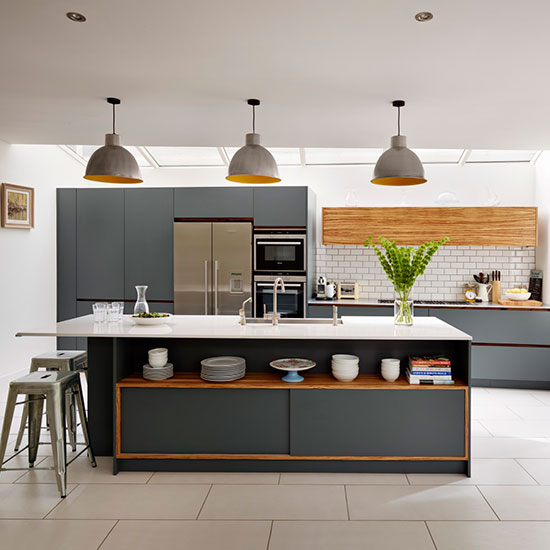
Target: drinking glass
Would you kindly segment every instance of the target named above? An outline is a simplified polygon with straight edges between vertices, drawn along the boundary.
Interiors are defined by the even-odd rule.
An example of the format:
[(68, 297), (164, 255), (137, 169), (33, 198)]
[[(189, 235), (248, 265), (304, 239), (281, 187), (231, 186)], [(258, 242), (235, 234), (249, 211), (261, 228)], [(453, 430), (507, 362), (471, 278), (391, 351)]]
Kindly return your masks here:
[(119, 307), (118, 303), (112, 303), (107, 306), (107, 321), (110, 323), (118, 323), (119, 321)]
[(113, 302), (112, 305), (118, 307), (119, 312), (118, 317), (118, 321), (122, 323), (124, 311), (124, 303), (122, 302)]
[(93, 321), (101, 323), (106, 321), (106, 316), (107, 304), (102, 302), (96, 302), (98, 303), (94, 303), (92, 307), (93, 311)]

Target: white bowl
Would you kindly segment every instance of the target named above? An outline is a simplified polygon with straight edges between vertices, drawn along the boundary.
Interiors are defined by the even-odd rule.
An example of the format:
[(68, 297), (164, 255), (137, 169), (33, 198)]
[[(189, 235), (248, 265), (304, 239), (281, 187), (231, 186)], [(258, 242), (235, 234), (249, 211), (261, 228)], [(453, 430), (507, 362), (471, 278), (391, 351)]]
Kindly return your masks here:
[(149, 356), (149, 365), (154, 368), (160, 368), (164, 367), (167, 363), (168, 362), (166, 357)]
[(155, 348), (148, 351), (149, 356), (150, 355), (161, 354), (168, 354), (168, 349), (166, 348)]
[(353, 368), (357, 368), (359, 367), (359, 363), (350, 363), (352, 362), (347, 363), (333, 362), (330, 364), (334, 367)]
[(393, 373), (382, 372), (382, 377), (387, 381), (392, 382), (396, 381), (399, 377), (399, 372)]
[(531, 294), (530, 292), (520, 293), (513, 293), (505, 292), (506, 297), (510, 300), (517, 301), (522, 301), (529, 300)]
[(347, 382), (353, 381), (358, 375), (358, 373), (345, 374), (333, 372), (334, 379), (335, 378), (340, 381)]
[(382, 365), (387, 365), (400, 364), (400, 360), (398, 359), (393, 359), (387, 358), (389, 359), (382, 359), (381, 362)]
[(357, 374), (359, 373), (359, 369), (332, 369), (333, 374), (334, 373), (346, 375), (353, 374)]
[(343, 362), (359, 362), (359, 357), (354, 355), (344, 354), (336, 354), (332, 356), (332, 360), (334, 361)]

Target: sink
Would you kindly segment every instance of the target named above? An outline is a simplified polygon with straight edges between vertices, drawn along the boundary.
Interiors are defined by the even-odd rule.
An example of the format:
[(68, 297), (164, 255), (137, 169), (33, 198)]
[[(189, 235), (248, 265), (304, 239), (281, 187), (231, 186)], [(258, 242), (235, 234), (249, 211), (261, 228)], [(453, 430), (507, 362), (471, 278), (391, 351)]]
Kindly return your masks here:
[[(330, 318), (280, 318), (279, 321), (279, 325), (332, 325), (334, 321)], [(256, 318), (246, 318), (246, 324), (255, 325), (272, 325), (272, 319)], [(343, 325), (342, 319), (338, 319), (338, 325)]]

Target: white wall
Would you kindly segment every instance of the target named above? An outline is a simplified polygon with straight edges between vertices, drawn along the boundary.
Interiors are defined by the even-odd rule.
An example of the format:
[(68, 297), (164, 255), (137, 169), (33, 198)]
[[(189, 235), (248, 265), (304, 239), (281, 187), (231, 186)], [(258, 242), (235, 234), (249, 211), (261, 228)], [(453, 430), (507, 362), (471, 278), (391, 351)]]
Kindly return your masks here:
[[(0, 229), (0, 376), (26, 369), (31, 356), (53, 348), (56, 342), (42, 338), (15, 338), (14, 334), (19, 330), (39, 326), (55, 320), (56, 311), (55, 220), (55, 187), (105, 187), (100, 184), (91, 184), (82, 179), (84, 167), (56, 146), (24, 145), (8, 145), (0, 142), (0, 181), (34, 187), (36, 195), (35, 228), (31, 230)], [(429, 183), (404, 190), (370, 185), (372, 167), (280, 167), (284, 185), (309, 185), (317, 195), (319, 207), (344, 205), (348, 189), (355, 188), (359, 206), (420, 205), (436, 205), (435, 200), (440, 193), (447, 191), (456, 193), (461, 205), (487, 205), (491, 199), (500, 201), (501, 205), (535, 205), (534, 166), (523, 164), (453, 165), (426, 166)], [(146, 186), (220, 186), (233, 185), (224, 180), (226, 168), (143, 170)]]
[(35, 188), (35, 226), (32, 230), (0, 228), (0, 376), (10, 376), (27, 368), (32, 356), (55, 348), (55, 339), (39, 338), (14, 338), (18, 330), (33, 328), (56, 320), (56, 269), (55, 242), (56, 229), (55, 189), (59, 182), (76, 184), (81, 172), (79, 165), (56, 146), (10, 145), (0, 141), (0, 181)]

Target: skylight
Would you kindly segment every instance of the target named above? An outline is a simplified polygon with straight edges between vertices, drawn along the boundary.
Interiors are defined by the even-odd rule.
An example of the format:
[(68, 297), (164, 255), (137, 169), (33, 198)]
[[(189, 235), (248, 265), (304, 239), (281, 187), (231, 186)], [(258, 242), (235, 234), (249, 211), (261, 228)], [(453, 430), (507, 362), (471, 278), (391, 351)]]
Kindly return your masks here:
[(384, 149), (352, 148), (305, 148), (305, 157), (306, 165), (348, 165), (375, 164), (382, 153)]
[(472, 150), (466, 162), (469, 163), (486, 163), (509, 162), (530, 162), (538, 152), (534, 150)]
[(224, 164), (217, 147), (186, 147), (170, 146), (166, 147), (154, 146), (147, 146), (146, 150), (157, 163), (161, 167), (189, 167), (193, 166), (197, 167), (208, 166), (223, 166)]

